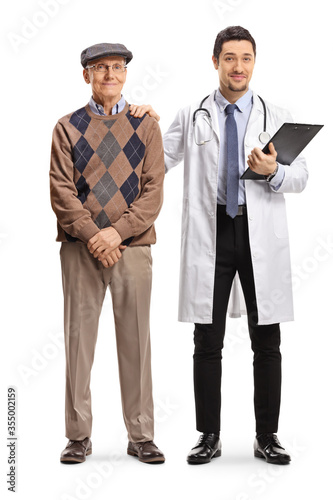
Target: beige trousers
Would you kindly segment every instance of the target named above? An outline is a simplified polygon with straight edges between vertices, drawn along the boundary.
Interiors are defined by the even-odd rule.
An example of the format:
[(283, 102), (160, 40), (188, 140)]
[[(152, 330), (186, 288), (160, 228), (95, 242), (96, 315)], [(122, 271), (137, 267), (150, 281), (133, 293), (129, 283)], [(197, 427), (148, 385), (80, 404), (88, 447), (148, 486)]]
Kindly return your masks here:
[[(112, 299), (115, 328), (123, 414), (129, 440), (135, 442), (152, 440), (154, 431), (149, 320), (152, 273), (152, 263), (150, 246), (127, 247), (123, 252), (122, 258), (111, 268), (106, 268), (90, 254), (85, 243), (74, 242), (62, 243), (60, 251), (64, 297), (64, 319), (66, 366), (66, 391), (65, 414), (67, 439), (80, 440), (91, 436), (92, 424), (90, 377), (97, 337), (98, 324), (106, 289), (110, 288)], [(105, 380), (107, 386), (111, 381)]]

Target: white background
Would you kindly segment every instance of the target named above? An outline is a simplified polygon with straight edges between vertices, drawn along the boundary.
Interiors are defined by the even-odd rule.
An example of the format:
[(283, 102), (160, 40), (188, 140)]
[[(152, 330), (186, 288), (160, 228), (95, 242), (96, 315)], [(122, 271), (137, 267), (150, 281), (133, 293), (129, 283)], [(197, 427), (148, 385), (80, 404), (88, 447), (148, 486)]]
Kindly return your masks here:
[[(180, 0), (158, 1), (54, 0), (18, 0), (3, 3), (2, 15), (1, 100), (2, 117), (0, 254), (1, 258), (1, 345), (0, 495), (7, 494), (7, 386), (17, 386), (17, 498), (69, 500), (78, 499), (211, 498), (237, 500), (328, 497), (332, 489), (330, 475), (332, 409), (330, 402), (332, 391), (332, 266), (333, 261), (331, 128), (332, 56), (331, 18), (326, 0), (283, 0), (271, 2), (264, 0)], [(257, 60), (251, 87), (265, 99), (289, 109), (298, 122), (326, 124), (324, 128), (305, 151), (310, 177), (307, 189), (300, 195), (287, 195), (294, 287), (296, 321), (282, 325), (283, 389), (279, 436), (292, 455), (292, 465), (285, 467), (272, 466), (253, 457), (254, 419), (253, 410), (252, 357), (245, 319), (229, 321), (224, 352), (222, 423), (223, 456), (208, 465), (193, 467), (186, 464), (186, 454), (196, 441), (192, 375), (193, 325), (177, 323), (177, 312), (182, 176), (182, 165), (166, 176), (164, 208), (157, 222), (158, 244), (153, 248), (154, 270), (151, 323), (156, 430), (156, 442), (167, 456), (164, 466), (145, 465), (126, 455), (127, 439), (121, 411), (111, 300), (107, 295), (102, 313), (92, 377), (93, 425), (93, 454), (83, 465), (63, 466), (58, 458), (67, 441), (64, 436), (64, 361), (59, 244), (55, 242), (56, 221), (49, 202), (48, 174), (52, 128), (60, 117), (86, 104), (91, 92), (83, 80), (79, 54), (85, 47), (100, 42), (123, 42), (134, 54), (123, 95), (131, 102), (152, 104), (161, 116), (160, 127), (165, 132), (179, 108), (207, 95), (219, 84), (211, 60), (216, 33), (234, 23), (248, 28), (257, 41)]]

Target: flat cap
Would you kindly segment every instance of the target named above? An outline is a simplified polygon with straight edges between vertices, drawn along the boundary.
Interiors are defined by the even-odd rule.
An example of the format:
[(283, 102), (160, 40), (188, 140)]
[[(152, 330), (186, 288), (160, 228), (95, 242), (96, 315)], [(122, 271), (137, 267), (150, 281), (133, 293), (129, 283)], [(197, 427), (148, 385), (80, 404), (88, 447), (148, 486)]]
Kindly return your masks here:
[(123, 44), (114, 43), (100, 43), (89, 47), (82, 51), (81, 56), (81, 63), (84, 68), (86, 67), (87, 63), (102, 57), (113, 56), (119, 56), (124, 57), (127, 64), (132, 60), (133, 56), (132, 52), (127, 49)]

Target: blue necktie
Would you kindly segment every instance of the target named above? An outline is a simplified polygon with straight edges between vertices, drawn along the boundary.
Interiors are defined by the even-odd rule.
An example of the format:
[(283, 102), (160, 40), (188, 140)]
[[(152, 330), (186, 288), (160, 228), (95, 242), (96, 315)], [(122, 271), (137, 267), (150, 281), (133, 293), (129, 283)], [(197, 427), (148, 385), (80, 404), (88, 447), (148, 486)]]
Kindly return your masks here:
[(227, 199), (226, 206), (226, 213), (232, 218), (236, 217), (238, 210), (238, 200), (239, 178), (238, 142), (237, 127), (234, 115), (234, 111), (237, 107), (236, 104), (230, 104), (226, 106), (225, 111), (227, 115), (226, 122), (227, 152), (227, 186), (226, 195)]

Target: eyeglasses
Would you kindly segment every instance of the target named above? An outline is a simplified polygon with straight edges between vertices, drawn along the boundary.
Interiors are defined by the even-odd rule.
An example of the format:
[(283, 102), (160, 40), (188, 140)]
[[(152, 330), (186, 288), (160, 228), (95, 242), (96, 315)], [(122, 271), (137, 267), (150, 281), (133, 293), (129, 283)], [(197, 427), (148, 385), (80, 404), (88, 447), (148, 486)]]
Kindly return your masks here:
[(128, 67), (117, 63), (110, 65), (100, 63), (95, 65), (85, 67), (88, 69), (94, 69), (94, 71), (104, 73), (108, 72), (109, 68), (111, 68), (114, 73), (118, 74), (124, 72), (127, 68)]

